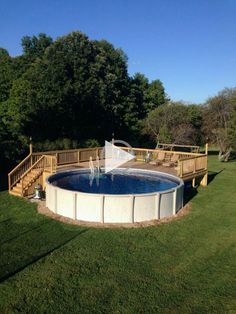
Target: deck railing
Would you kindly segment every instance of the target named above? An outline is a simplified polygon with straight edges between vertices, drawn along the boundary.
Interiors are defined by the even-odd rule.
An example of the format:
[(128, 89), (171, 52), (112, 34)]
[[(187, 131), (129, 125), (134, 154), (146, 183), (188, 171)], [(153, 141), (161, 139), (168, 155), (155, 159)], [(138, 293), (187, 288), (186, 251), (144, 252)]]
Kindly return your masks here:
[(49, 171), (56, 169), (56, 161), (55, 157), (50, 155), (50, 156), (41, 155), (34, 156), (33, 154), (29, 154), (26, 158), (19, 163), (8, 175), (8, 185), (9, 191), (19, 182), (33, 169), (41, 168), (47, 170), (51, 170)]
[(130, 149), (126, 147), (119, 147), (128, 152), (134, 153), (136, 160), (140, 161), (144, 161), (147, 159), (147, 155), (152, 160), (159, 160), (161, 154), (164, 162), (171, 161), (173, 155), (178, 155), (178, 164), (176, 168), (178, 176), (184, 179), (192, 179), (201, 175), (206, 175), (204, 185), (206, 185), (207, 179), (206, 180), (207, 174), (207, 166), (208, 168), (207, 159), (207, 154), (195, 153), (175, 151), (168, 151), (157, 149), (148, 149), (134, 148)]
[(196, 153), (198, 153), (200, 150), (200, 146), (194, 145), (188, 145), (174, 144), (158, 143), (156, 149), (169, 150), (173, 151), (181, 149), (187, 152)]
[(164, 159), (168, 160), (174, 154), (178, 155), (180, 160), (181, 159), (184, 158), (188, 158), (196, 156), (201, 156), (203, 155), (199, 153), (183, 152), (177, 151), (173, 151), (157, 149), (149, 149), (137, 148), (119, 147), (121, 149), (131, 153), (134, 153), (136, 160), (141, 161), (145, 161), (145, 160), (147, 157), (148, 154), (152, 160), (158, 159), (158, 155), (161, 154), (163, 155), (164, 153)]
[(198, 156), (194, 156), (186, 158), (179, 159), (178, 162), (178, 175), (182, 178), (186, 177), (191, 176), (194, 174), (195, 174), (207, 171), (207, 155), (203, 154), (205, 155)]
[(67, 150), (59, 150), (44, 152), (37, 152), (32, 154), (33, 156), (33, 160), (37, 160), (40, 156), (45, 155), (52, 155), (56, 157), (57, 163), (58, 166), (82, 162), (89, 161), (90, 157), (90, 156), (95, 160), (97, 156), (99, 156), (103, 148), (99, 147), (94, 148), (75, 149)]
[(8, 175), (8, 182), (9, 190), (11, 190), (13, 186), (17, 183), (27, 170), (32, 166), (33, 162), (32, 158), (32, 154), (29, 154), (26, 158), (19, 163)]
[(41, 175), (44, 171), (49, 173), (51, 174), (55, 172), (56, 170), (56, 157), (51, 155), (42, 155), (20, 178), (21, 182), (21, 187), (22, 195), (23, 195), (25, 190), (26, 190), (29, 185), (30, 182), (25, 180), (26, 179), (28, 174), (33, 171), (36, 170), (35, 176), (37, 176)]

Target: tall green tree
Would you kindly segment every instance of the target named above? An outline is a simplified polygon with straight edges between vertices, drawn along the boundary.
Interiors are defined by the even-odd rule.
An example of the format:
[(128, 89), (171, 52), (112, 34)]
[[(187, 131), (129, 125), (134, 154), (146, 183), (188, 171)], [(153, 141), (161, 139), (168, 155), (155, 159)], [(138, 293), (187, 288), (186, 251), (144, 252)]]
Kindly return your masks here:
[(190, 106), (184, 104), (180, 102), (171, 102), (160, 106), (154, 110), (150, 111), (146, 119), (145, 119), (143, 132), (149, 135), (156, 141), (168, 143), (183, 144), (187, 145), (200, 144), (202, 139), (200, 135), (201, 125), (199, 115), (200, 111), (197, 106), (195, 107), (194, 105)]
[(83, 34), (78, 31), (58, 39), (47, 48), (41, 58), (37, 58), (22, 76), (14, 82), (8, 102), (8, 111), (10, 115), (14, 112), (14, 123), (20, 133), (28, 136), (32, 135), (37, 140), (41, 141), (47, 138), (55, 139), (59, 137), (67, 137), (82, 140), (89, 138), (102, 138), (106, 135), (111, 136), (112, 131), (122, 129), (125, 101), (129, 92), (128, 87), (128, 79), (126, 58), (122, 51), (116, 49), (106, 41), (92, 42)]
[(230, 137), (230, 127), (232, 130), (231, 120), (233, 115), (234, 109), (236, 102), (236, 89), (230, 89), (226, 88), (220, 92), (215, 96), (208, 99), (205, 105), (203, 115), (203, 130), (206, 136), (211, 142), (216, 144), (219, 148), (219, 160), (224, 161), (228, 161), (232, 148)]
[(164, 88), (160, 80), (156, 80), (149, 83), (149, 81), (144, 75), (140, 73), (136, 73), (130, 80), (128, 101), (127, 102), (126, 111), (124, 115), (124, 119), (127, 126), (129, 126), (132, 133), (136, 138), (143, 140), (140, 134), (142, 133), (142, 121), (147, 115), (151, 111), (166, 103), (167, 99)]
[(8, 51), (2, 48), (0, 48), (0, 103), (8, 99), (13, 80), (14, 77), (13, 64), (12, 58), (10, 57)]
[(146, 111), (149, 112), (166, 103), (167, 101), (167, 97), (162, 82), (159, 80), (155, 80), (150, 83), (146, 92), (146, 96), (145, 105)]
[(28, 36), (24, 36), (21, 41), (21, 43), (23, 50), (23, 55), (25, 55), (34, 59), (38, 57), (41, 57), (44, 52), (45, 52), (46, 48), (50, 46), (51, 45), (53, 41), (51, 37), (43, 33), (41, 33), (37, 36), (31, 36), (33, 37)]
[[(6, 152), (11, 150), (10, 143), (17, 143), (17, 147), (24, 147), (30, 135), (42, 150), (45, 142), (45, 148), (67, 147), (85, 143), (94, 143), (94, 138), (100, 141), (111, 138), (113, 131), (116, 137), (137, 141), (141, 139), (140, 133), (142, 121), (149, 111), (160, 106), (166, 101), (164, 88), (161, 82), (157, 80), (150, 83), (146, 77), (139, 73), (132, 77), (128, 76), (127, 63), (127, 57), (121, 49), (117, 49), (110, 43), (104, 40), (98, 41), (91, 41), (87, 36), (80, 32), (73, 32), (54, 41), (49, 36), (42, 34), (31, 37), (27, 36), (23, 37), (22, 42), (23, 54), (14, 58), (10, 57), (6, 50), (0, 48), (0, 142), (5, 143)], [(14, 153), (20, 156), (21, 151)]]

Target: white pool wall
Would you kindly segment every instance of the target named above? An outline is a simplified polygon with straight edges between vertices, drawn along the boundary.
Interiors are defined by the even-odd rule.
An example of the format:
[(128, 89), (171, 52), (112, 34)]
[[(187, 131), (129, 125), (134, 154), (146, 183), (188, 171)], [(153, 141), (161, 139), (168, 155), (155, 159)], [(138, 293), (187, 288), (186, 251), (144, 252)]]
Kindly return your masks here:
[(46, 205), (52, 212), (69, 218), (88, 222), (111, 223), (131, 223), (148, 221), (173, 216), (183, 207), (183, 196), (184, 184), (182, 180), (174, 176), (160, 172), (146, 170), (132, 169), (132, 171), (155, 174), (165, 178), (179, 182), (179, 185), (168, 190), (158, 192), (141, 194), (134, 194), (118, 195), (86, 193), (63, 189), (53, 185), (47, 179), (46, 184)]

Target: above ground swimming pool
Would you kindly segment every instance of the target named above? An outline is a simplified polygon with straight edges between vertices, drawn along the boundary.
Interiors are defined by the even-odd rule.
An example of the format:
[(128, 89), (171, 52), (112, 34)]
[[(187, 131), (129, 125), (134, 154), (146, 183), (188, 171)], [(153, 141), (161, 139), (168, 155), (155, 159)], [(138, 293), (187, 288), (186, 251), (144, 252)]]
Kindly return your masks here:
[(46, 206), (53, 212), (66, 217), (78, 220), (90, 222), (111, 223), (132, 223), (164, 218), (176, 214), (183, 205), (183, 181), (177, 177), (167, 174), (154, 171), (135, 169), (118, 168), (108, 173), (99, 173), (91, 174), (89, 169), (62, 172), (54, 174), (47, 179), (46, 186)]

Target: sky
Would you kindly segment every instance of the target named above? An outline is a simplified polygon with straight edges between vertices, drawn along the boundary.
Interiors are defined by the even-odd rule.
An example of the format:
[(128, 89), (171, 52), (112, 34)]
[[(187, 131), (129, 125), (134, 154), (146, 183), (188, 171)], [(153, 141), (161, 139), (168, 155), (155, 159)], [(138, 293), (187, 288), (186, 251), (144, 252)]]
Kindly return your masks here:
[(30, 36), (45, 33), (55, 39), (70, 32), (78, 30), (83, 32), (91, 39), (105, 39), (112, 43), (116, 48), (122, 48), (128, 57), (128, 69), (130, 76), (139, 71), (151, 80), (157, 79), (161, 80), (169, 97), (176, 101), (181, 100), (192, 103), (203, 103), (208, 97), (216, 95), (223, 87), (236, 87), (236, 0), (119, 0), (42, 0), (38, 1), (28, 0), (0, 0), (0, 46), (8, 50), (11, 56), (22, 54), (21, 43), (21, 38), (26, 35)]

